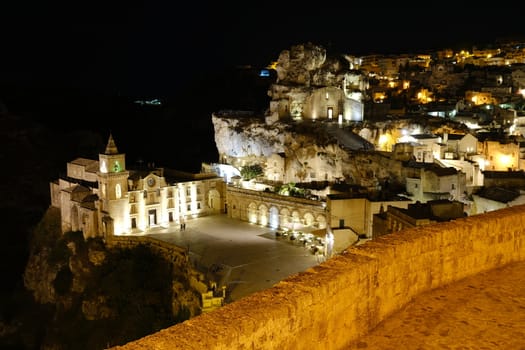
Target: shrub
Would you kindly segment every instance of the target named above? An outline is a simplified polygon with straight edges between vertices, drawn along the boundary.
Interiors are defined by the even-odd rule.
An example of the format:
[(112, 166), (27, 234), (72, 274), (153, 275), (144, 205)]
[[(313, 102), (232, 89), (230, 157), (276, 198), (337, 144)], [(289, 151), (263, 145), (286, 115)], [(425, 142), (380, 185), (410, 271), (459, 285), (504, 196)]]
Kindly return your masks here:
[(252, 165), (243, 166), (240, 172), (241, 175), (244, 180), (250, 180), (255, 178), (258, 176), (263, 174), (263, 170), (261, 166), (262, 165), (256, 164)]

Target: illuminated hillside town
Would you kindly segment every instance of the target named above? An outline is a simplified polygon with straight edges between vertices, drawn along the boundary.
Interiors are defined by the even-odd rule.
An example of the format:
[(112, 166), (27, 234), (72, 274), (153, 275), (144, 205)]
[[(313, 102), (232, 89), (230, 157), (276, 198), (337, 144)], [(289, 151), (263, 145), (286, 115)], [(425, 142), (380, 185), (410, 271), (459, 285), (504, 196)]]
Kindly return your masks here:
[[(359, 245), (380, 236), (412, 227), (448, 221), (525, 203), (525, 140), (522, 134), (524, 129), (525, 45), (515, 43), (497, 49), (468, 52), (437, 51), (433, 54), (355, 57), (350, 55), (332, 56), (322, 47), (307, 42), (282, 51), (277, 60), (260, 72), (262, 79), (275, 78), (268, 88), (270, 104), (264, 112), (225, 110), (215, 112), (211, 117), (219, 159), (214, 163), (202, 163), (200, 173), (190, 173), (156, 166), (151, 162), (138, 167), (127, 167), (125, 150), (120, 149), (112, 134), (108, 135), (106, 147), (97, 159), (77, 158), (67, 163), (67, 174), (50, 183), (51, 207), (59, 209), (62, 233), (81, 230), (84, 239), (101, 238), (111, 246), (130, 245), (130, 239), (146, 240), (150, 234), (163, 230), (181, 232), (193, 219), (220, 215), (268, 229), (276, 240), (299, 242), (321, 262), (353, 245)], [(226, 279), (206, 272), (187, 272), (195, 277), (191, 286), (201, 294), (200, 311), (191, 311), (193, 315), (223, 306), (226, 296)], [(163, 246), (166, 259), (180, 262), (188, 259), (189, 247), (175, 253)]]
[[(333, 319), (333, 340), (342, 316), (355, 337), (416, 294), (508, 261), (520, 254), (518, 224), (525, 185), (525, 145), (524, 130), (525, 44), (513, 42), (488, 50), (459, 51), (445, 50), (421, 54), (355, 56), (332, 53), (313, 43), (298, 44), (282, 51), (266, 68), (238, 67), (264, 87), (268, 103), (260, 110), (217, 110), (209, 115), (209, 125), (217, 152), (215, 162), (198, 161), (194, 173), (161, 166), (148, 159), (135, 162), (118, 132), (106, 132), (90, 156), (74, 157), (65, 164), (65, 172), (49, 183), (50, 204), (35, 236), (39, 245), (32, 249), (23, 276), (23, 285), (38, 305), (60, 305), (59, 312), (74, 314), (89, 326), (114, 323), (104, 344), (124, 343), (176, 323), (210, 312), (198, 321), (214, 319), (213, 311), (249, 316), (249, 329), (235, 325), (236, 333), (275, 340), (270, 334), (293, 319), (299, 328), (312, 322), (321, 331)], [(131, 101), (141, 112), (159, 109), (164, 100), (150, 97)], [(46, 344), (61, 343), (66, 323), (53, 323), (54, 332), (41, 341)], [(139, 325), (152, 324), (138, 333), (121, 326), (127, 316)], [(171, 151), (176, 160), (181, 150), (167, 144), (157, 150), (160, 157)], [(324, 315), (326, 305), (334, 305), (334, 315), (312, 318), (312, 310)], [(253, 319), (260, 324), (266, 335), (253, 332)], [(154, 315), (163, 315), (163, 323), (151, 324)], [(264, 309), (260, 320), (249, 312)], [(131, 147), (144, 147), (133, 137)], [(266, 315), (277, 321), (269, 328)]]
[(125, 153), (120, 153), (111, 134), (105, 152), (96, 160), (78, 158), (67, 164), (67, 176), (51, 183), (51, 203), (61, 209), (62, 231), (81, 230), (85, 237), (142, 234), (155, 227), (179, 226), (187, 220), (205, 215), (226, 214), (232, 218), (270, 227), (281, 233), (309, 232), (319, 235), (334, 234), (346, 243), (369, 239), (401, 229), (490, 211), (524, 202), (521, 189), (524, 185), (524, 139), (525, 49), (522, 43), (509, 43), (496, 49), (453, 52), (448, 49), (427, 54), (381, 55), (358, 57), (350, 55), (332, 56), (322, 47), (307, 42), (282, 51), (277, 60), (260, 72), (263, 77), (273, 70), (276, 79), (267, 92), (272, 101), (263, 116), (250, 111), (217, 111), (212, 117), (219, 159), (217, 163), (203, 164), (201, 173), (193, 174), (151, 166), (130, 170), (126, 168)]

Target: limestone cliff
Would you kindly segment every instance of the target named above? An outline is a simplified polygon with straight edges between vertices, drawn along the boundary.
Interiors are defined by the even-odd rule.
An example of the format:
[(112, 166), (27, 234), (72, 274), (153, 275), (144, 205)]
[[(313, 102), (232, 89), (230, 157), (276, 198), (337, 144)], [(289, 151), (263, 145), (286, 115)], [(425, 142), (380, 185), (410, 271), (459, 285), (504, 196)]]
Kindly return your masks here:
[(234, 112), (228, 112), (224, 114), (219, 113), (212, 116), (212, 121), (215, 133), (214, 134), (215, 142), (220, 156), (225, 156), (238, 158), (247, 157), (267, 157), (273, 154), (285, 151), (286, 135), (286, 130), (290, 129), (289, 125), (282, 123), (275, 123), (271, 125), (267, 125), (257, 118), (253, 117), (230, 117), (233, 115), (239, 115)]
[[(287, 183), (332, 182), (343, 182), (373, 189), (385, 182), (404, 187), (407, 170), (403, 165), (401, 159), (393, 159), (392, 148), (396, 141), (403, 136), (403, 131), (410, 133), (434, 134), (464, 132), (463, 125), (452, 121), (443, 122), (442, 118), (430, 118), (410, 117), (374, 122), (349, 123), (344, 125), (332, 122), (281, 120), (267, 124), (263, 119), (230, 111), (214, 113), (212, 119), (215, 132), (215, 141), (221, 162), (232, 165), (240, 170), (245, 165), (260, 164), (264, 170), (264, 180)], [(390, 140), (390, 143), (380, 144), (380, 137)]]
[(343, 56), (339, 56), (327, 55), (327, 51), (324, 47), (310, 43), (306, 43), (292, 46), (289, 50), (283, 50), (279, 55), (276, 67), (277, 75), (277, 84), (281, 85), (312, 86), (341, 86), (344, 79), (344, 73), (348, 72), (351, 66), (349, 61)]
[(215, 133), (215, 138), (220, 160), (239, 168), (245, 165), (260, 164), (265, 170), (266, 180), (272, 180), (272, 174), (277, 171), (284, 176), (280, 180), (285, 183), (291, 182), (300, 183), (318, 181), (338, 182), (342, 180), (348, 183), (361, 185), (367, 187), (373, 187), (387, 179), (392, 183), (403, 182), (402, 163), (391, 159), (383, 153), (366, 151), (365, 146), (369, 144), (365, 139), (349, 130), (342, 130), (343, 134), (339, 135), (337, 126), (320, 123), (301, 122), (295, 123), (277, 122), (270, 124), (256, 118), (246, 118), (217, 113), (212, 116)]

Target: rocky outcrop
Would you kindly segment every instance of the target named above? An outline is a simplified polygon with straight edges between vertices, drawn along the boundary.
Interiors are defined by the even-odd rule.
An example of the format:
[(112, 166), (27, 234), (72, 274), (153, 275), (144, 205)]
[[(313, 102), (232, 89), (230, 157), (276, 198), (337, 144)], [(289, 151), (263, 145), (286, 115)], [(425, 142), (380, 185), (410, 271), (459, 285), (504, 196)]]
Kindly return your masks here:
[(276, 68), (277, 74), (277, 85), (302, 86), (341, 86), (344, 78), (344, 73), (349, 71), (351, 66), (349, 61), (343, 56), (328, 56), (325, 48), (321, 46), (310, 43), (293, 45), (289, 50), (283, 50), (278, 57)]
[[(365, 151), (366, 140), (350, 130), (343, 130), (342, 134), (331, 132), (331, 128), (328, 124), (303, 122), (291, 124), (283, 122), (278, 122), (268, 125), (258, 119), (252, 119), (240, 118), (215, 114), (211, 117), (215, 131), (215, 139), (220, 158), (227, 163), (239, 168), (245, 165), (259, 164), (267, 170), (273, 166), (274, 156), (283, 159), (283, 182), (302, 183), (316, 181), (328, 181), (334, 182), (343, 180), (347, 183), (361, 185), (367, 187), (375, 187), (387, 178), (393, 185), (397, 182), (402, 183), (404, 178), (401, 162), (391, 159), (383, 153)], [(346, 138), (353, 138), (353, 142), (349, 142)]]
[[(81, 232), (69, 232), (61, 236), (54, 231), (60, 224), (53, 222), (60, 218), (56, 208), (50, 208), (40, 224), (35, 230), (31, 252), (24, 274), (24, 283), (37, 305), (48, 305), (52, 310), (49, 321), (39, 325), (44, 329), (33, 331), (46, 333), (46, 337), (41, 344), (43, 348), (72, 348), (68, 341), (89, 342), (82, 337), (90, 337), (90, 342), (97, 342), (86, 348), (101, 348), (111, 343), (115, 344), (129, 341), (190, 318), (200, 313), (200, 293), (192, 287), (194, 276), (187, 271), (193, 271), (184, 258), (169, 260), (146, 244), (120, 247), (106, 244), (99, 239), (84, 240)], [(71, 333), (71, 337), (60, 337), (56, 330), (61, 330), (65, 333)], [(92, 329), (87, 334), (82, 328)]]
[(26, 288), (31, 291), (36, 302), (43, 304), (48, 303), (57, 303), (57, 296), (53, 284), (59, 270), (60, 270), (60, 266), (56, 264), (52, 265), (48, 263), (50, 253), (50, 249), (44, 249), (37, 254), (31, 255), (28, 261), (24, 275), (24, 284)]
[(276, 67), (278, 82), (290, 84), (310, 85), (312, 77), (311, 78), (311, 73), (320, 68), (324, 63), (326, 59), (326, 50), (321, 47), (309, 43), (305, 44), (292, 46), (291, 50), (283, 50), (279, 55), (277, 67)]
[(267, 157), (273, 154), (285, 151), (286, 135), (286, 130), (290, 127), (283, 123), (276, 123), (268, 125), (256, 118), (246, 118), (242, 117), (238, 118), (227, 115), (223, 118), (217, 114), (213, 114), (212, 121), (215, 132), (214, 136), (216, 145), (220, 156), (225, 156), (238, 158), (247, 157)]

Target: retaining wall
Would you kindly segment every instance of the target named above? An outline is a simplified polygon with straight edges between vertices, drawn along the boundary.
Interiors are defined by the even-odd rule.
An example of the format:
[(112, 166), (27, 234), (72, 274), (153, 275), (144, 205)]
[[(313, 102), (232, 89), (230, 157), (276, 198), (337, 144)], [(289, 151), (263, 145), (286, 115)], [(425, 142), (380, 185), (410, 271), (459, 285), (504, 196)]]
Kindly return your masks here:
[(383, 236), (357, 247), (350, 247), (344, 252), (304, 272), (293, 275), (265, 291), (260, 291), (211, 312), (197, 316), (189, 320), (114, 349), (124, 350), (147, 349), (277, 349), (281, 350), (314, 349), (341, 349), (369, 331), (381, 321), (402, 307), (418, 294), (480, 272), (525, 259), (525, 206), (522, 205), (447, 222), (414, 228)]

